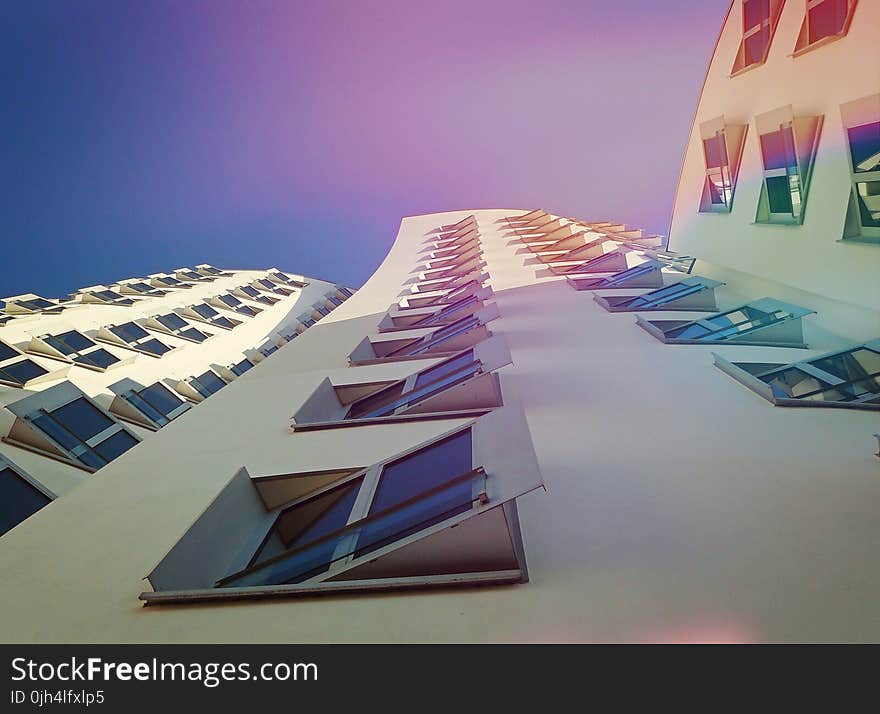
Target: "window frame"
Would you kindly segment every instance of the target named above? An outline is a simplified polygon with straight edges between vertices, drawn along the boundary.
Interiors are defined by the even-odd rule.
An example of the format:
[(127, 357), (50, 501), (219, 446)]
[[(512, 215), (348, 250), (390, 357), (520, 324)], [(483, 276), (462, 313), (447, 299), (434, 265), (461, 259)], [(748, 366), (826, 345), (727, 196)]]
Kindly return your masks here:
[[(86, 451), (94, 453), (106, 465), (116, 459), (107, 460), (95, 449), (121, 431), (127, 433), (135, 442), (131, 448), (143, 441), (111, 412), (103, 408), (94, 400), (70, 382), (66, 381), (7, 405), (8, 409), (17, 417), (16, 421), (25, 425), (54, 449), (54, 452), (24, 441), (12, 436), (3, 437), (3, 440), (26, 449), (64, 462), (91, 473), (95, 472), (104, 466), (93, 467), (79, 459)], [(112, 423), (101, 431), (86, 439), (72, 431), (63, 423), (51, 414), (81, 398), (109, 420)], [(80, 444), (70, 449), (59, 442), (35, 423), (33, 419), (46, 414), (50, 419)]]
[(810, 43), (810, 10), (814, 9), (824, 3), (832, 0), (804, 0), (804, 14), (799, 33), (791, 56), (796, 58), (845, 37), (848, 32), (859, 0), (847, 0), (847, 13), (840, 31), (823, 37)]

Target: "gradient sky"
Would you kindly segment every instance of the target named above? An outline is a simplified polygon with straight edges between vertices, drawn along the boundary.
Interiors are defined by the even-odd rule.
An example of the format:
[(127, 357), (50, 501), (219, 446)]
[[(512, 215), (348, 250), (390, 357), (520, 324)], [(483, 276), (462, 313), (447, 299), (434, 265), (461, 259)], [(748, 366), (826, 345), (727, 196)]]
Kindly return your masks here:
[(612, 219), (666, 234), (682, 155), (703, 77), (729, 0), (504, 0), (346, 0), (237, 0), (4, 0), (0, 6), (0, 80), (4, 92), (0, 122), (2, 254), (0, 296), (30, 292), (56, 297), (86, 286), (202, 262), (233, 268), (277, 267), (358, 286), (373, 272), (393, 242), (401, 215), (480, 207), (538, 207), (586, 219)]

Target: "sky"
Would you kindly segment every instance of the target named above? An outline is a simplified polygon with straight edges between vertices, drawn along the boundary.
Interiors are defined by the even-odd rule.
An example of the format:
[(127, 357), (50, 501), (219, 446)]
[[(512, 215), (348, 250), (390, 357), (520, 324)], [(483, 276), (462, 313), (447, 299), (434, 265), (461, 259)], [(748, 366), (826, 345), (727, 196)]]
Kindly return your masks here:
[(0, 297), (28, 292), (56, 298), (83, 287), (204, 262), (227, 268), (278, 268), (359, 287), (385, 257), (404, 215), (485, 207), (540, 208), (588, 220), (612, 220), (666, 234), (682, 156), (705, 72), (729, 0), (442, 0), (237, 0), (4, 0), (0, 5), (0, 244)]

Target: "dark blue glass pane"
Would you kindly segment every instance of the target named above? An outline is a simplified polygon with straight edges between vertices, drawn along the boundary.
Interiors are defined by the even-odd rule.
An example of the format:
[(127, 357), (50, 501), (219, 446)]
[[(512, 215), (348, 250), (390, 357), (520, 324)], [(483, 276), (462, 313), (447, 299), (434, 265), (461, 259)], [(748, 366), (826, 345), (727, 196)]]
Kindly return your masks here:
[(1, 468), (0, 473), (0, 535), (8, 531), (49, 503), (51, 499), (33, 486), (9, 468)]
[(231, 307), (241, 305), (241, 303), (238, 299), (231, 295), (221, 295), (218, 299), (225, 304)]
[[(371, 515), (390, 508), (439, 486), (454, 478), (470, 471), (473, 467), (472, 444), (471, 429), (466, 429), (420, 451), (387, 464), (384, 468), (370, 510)], [(469, 492), (471, 487), (468, 480), (467, 485)]]
[(16, 350), (4, 343), (0, 341), (0, 362), (19, 356), (19, 354)]
[(120, 430), (94, 447), (94, 451), (98, 453), (102, 458), (108, 462), (112, 461), (123, 453), (139, 443), (130, 433), (125, 430)]
[(84, 355), (73, 358), (75, 362), (90, 364), (105, 369), (115, 363), (120, 361), (120, 359), (101, 347), (100, 349), (92, 351)]
[(146, 401), (136, 392), (131, 391), (125, 394), (125, 399), (156, 425), (161, 427), (168, 423), (168, 421), (163, 414)]
[[(67, 351), (61, 350), (64, 354), (69, 354), (72, 352), (79, 352), (89, 348), (95, 346), (94, 342), (80, 333), (74, 330), (54, 336), (57, 340), (67, 346)], [(57, 349), (59, 348), (53, 344)]]
[(171, 350), (171, 348), (157, 339), (153, 338), (138, 345), (138, 349), (158, 356), (162, 355)]
[(167, 415), (174, 410), (181, 406), (184, 403), (166, 387), (162, 384), (158, 382), (140, 391), (139, 395), (162, 414)]
[(469, 350), (447, 361), (426, 370), (419, 374), (415, 383), (415, 387), (417, 388), (441, 378), (445, 376), (459, 371), (473, 364), (474, 360), (473, 351)]
[(359, 400), (352, 404), (348, 416), (350, 418), (357, 418), (382, 406), (394, 402), (403, 392), (404, 382), (401, 381), (393, 384), (373, 394)]
[(81, 441), (55, 421), (49, 415), (42, 413), (38, 413), (31, 418), (31, 423), (37, 427), (65, 449), (71, 450), (81, 445)]
[(240, 289), (246, 294), (252, 297), (259, 297), (259, 292), (254, 288), (250, 286), (242, 286)]
[(54, 306), (56, 305), (42, 298), (19, 302), (18, 304), (22, 305), (28, 309), (33, 310), (43, 310)]
[(114, 425), (114, 421), (85, 398), (81, 397), (52, 411), (51, 414), (54, 419), (59, 422), (67, 429), (84, 441), (87, 440)]
[(253, 365), (247, 358), (239, 363), (232, 366), (231, 371), (235, 374), (239, 376), (251, 368)]
[(168, 313), (170, 314), (159, 316), (157, 319), (158, 322), (167, 328), (173, 331), (187, 327), (188, 323), (178, 315), (174, 313)]
[(208, 336), (204, 333), (195, 328), (187, 328), (189, 329), (182, 330), (179, 334), (184, 337), (200, 342), (204, 341)]
[(128, 343), (135, 342), (148, 336), (148, 333), (134, 322), (128, 322), (117, 326), (110, 327), (111, 332), (123, 340)]
[(212, 319), (212, 324), (230, 329), (234, 328), (237, 323), (228, 318), (221, 316), (219, 316), (213, 320)]
[(199, 315), (205, 318), (211, 318), (218, 315), (217, 311), (209, 305), (203, 303), (193, 306), (193, 310)]
[(227, 384), (222, 379), (210, 370), (197, 377), (198, 382), (211, 394), (215, 393)]
[(47, 370), (30, 360), (26, 359), (19, 362), (13, 363), (0, 368), (0, 375), (7, 374), (11, 381), (23, 384), (30, 380), (48, 373)]

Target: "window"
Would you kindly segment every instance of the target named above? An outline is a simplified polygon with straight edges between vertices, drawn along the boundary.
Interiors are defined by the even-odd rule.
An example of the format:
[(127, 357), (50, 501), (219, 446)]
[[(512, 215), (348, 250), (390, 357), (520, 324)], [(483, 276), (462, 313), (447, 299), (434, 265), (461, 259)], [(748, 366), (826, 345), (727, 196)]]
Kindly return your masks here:
[(123, 293), (143, 295), (141, 296), (160, 297), (167, 294), (165, 291), (157, 289), (145, 282), (139, 281), (134, 282), (119, 284), (119, 288)]
[(744, 344), (753, 344), (804, 347), (800, 319), (813, 311), (767, 298), (731, 310), (694, 321), (668, 320), (648, 321), (638, 317), (637, 323), (664, 342), (687, 344), (695, 344), (729, 341)]
[(24, 474), (19, 468), (4, 458), (0, 456), (0, 537), (52, 501), (53, 495), (41, 487)]
[(176, 274), (181, 278), (192, 281), (203, 282), (209, 280), (206, 277), (194, 271), (188, 270), (180, 271)]
[(759, 223), (777, 223), (798, 225), (803, 222), (809, 184), (822, 123), (822, 117), (793, 117), (789, 107), (755, 118), (758, 127), (763, 165), (763, 177), (762, 189), (755, 221)]
[(139, 325), (133, 322), (128, 322), (118, 325), (110, 326), (104, 331), (99, 332), (99, 338), (106, 339), (113, 335), (116, 339), (110, 342), (121, 344), (133, 350), (151, 355), (155, 357), (160, 357), (172, 349), (172, 348), (155, 338), (151, 338), (148, 332)]
[(43, 343), (66, 359), (83, 366), (104, 370), (122, 360), (103, 348), (98, 347), (97, 343), (75, 330), (72, 330), (58, 335), (45, 335), (38, 339)]
[(264, 346), (259, 350), (261, 354), (265, 357), (269, 356), (273, 353), (278, 350), (278, 346), (271, 343)]
[(805, 13), (794, 51), (795, 56), (842, 37), (846, 36), (858, 0), (805, 0)]
[(313, 310), (322, 316), (326, 316), (331, 312), (326, 306), (321, 304), (313, 305)]
[(189, 383), (201, 396), (206, 398), (217, 392), (226, 385), (226, 382), (210, 369), (204, 373), (191, 379)]
[(412, 343), (407, 344), (391, 352), (387, 356), (415, 356), (438, 351), (438, 347), (442, 352), (443, 345), (451, 340), (483, 325), (480, 319), (475, 316), (471, 315), (448, 325)]
[(880, 243), (880, 95), (875, 95), (841, 106), (841, 112), (846, 130), (852, 188), (847, 210), (843, 239), (858, 239)]
[(636, 287), (661, 287), (663, 279), (661, 270), (663, 266), (661, 262), (651, 259), (633, 267), (603, 278), (588, 278), (582, 279), (568, 278), (569, 282), (578, 290), (595, 289), (614, 289)]
[(228, 308), (242, 314), (247, 315), (252, 317), (260, 313), (260, 309), (246, 305), (233, 295), (229, 294), (224, 294), (216, 297), (215, 299)]
[[(91, 469), (99, 469), (138, 443), (138, 439), (69, 383), (65, 383), (8, 406), (11, 410), (48, 438), (61, 452)], [(35, 397), (44, 402), (41, 406), (32, 402)], [(28, 408), (32, 403), (37, 407), (32, 410)]]
[(157, 283), (161, 286), (181, 288), (191, 288), (192, 286), (174, 278), (169, 276), (161, 276), (152, 279), (154, 283)]
[(49, 371), (29, 359), (25, 359), (15, 362), (0, 364), (0, 383), (10, 384), (14, 386), (23, 386), (30, 381), (38, 377), (48, 374)]
[(254, 287), (247, 285), (238, 288), (244, 295), (253, 300), (268, 305), (273, 305), (279, 301), (279, 299), (263, 295)]
[(706, 172), (700, 207), (700, 212), (731, 212), (735, 187), (747, 126), (743, 125), (729, 125), (721, 118), (701, 124), (700, 128)]
[(240, 376), (254, 366), (252, 362), (248, 359), (245, 359), (240, 362), (231, 366), (229, 369), (237, 376)]
[(212, 307), (204, 303), (201, 303), (190, 307), (189, 309), (195, 317), (213, 325), (226, 329), (231, 329), (243, 323), (239, 321), (222, 316)]
[(789, 364), (731, 363), (715, 355), (716, 365), (775, 404), (789, 406), (821, 406), (880, 409), (880, 341), (874, 341), (811, 359)]
[(166, 331), (171, 333), (178, 337), (200, 343), (212, 336), (191, 326), (185, 320), (175, 313), (170, 313), (151, 318), (151, 322), (157, 324)]
[(35, 297), (30, 299), (8, 300), (6, 305), (8, 313), (10, 307), (14, 307), (20, 312), (25, 312), (29, 313), (40, 312), (48, 310), (61, 310), (60, 305), (39, 297)]
[(418, 374), (413, 385), (408, 388), (406, 382), (398, 382), (376, 393), (354, 402), (345, 416), (349, 419), (366, 419), (390, 416), (407, 410), (416, 404), (467, 380), (481, 373), (481, 363), (475, 359), (473, 350), (469, 350), (440, 364), (423, 371)]
[(636, 296), (594, 296), (596, 301), (611, 312), (649, 310), (715, 310), (714, 288), (723, 283), (695, 276), (673, 284)]
[(467, 309), (474, 308), (482, 304), (478, 297), (472, 295), (452, 303), (438, 311), (427, 315), (411, 325), (411, 327), (415, 327), (428, 326), (434, 324), (442, 324), (458, 317), (458, 314)]
[(314, 325), (315, 324), (315, 320), (313, 318), (309, 317), (302, 317), (304, 318), (300, 318), (300, 323), (305, 326), (304, 327), (308, 328)]
[(770, 46), (784, 0), (742, 0), (743, 36), (731, 72), (734, 75), (764, 63), (767, 58)]
[(293, 294), (294, 290), (282, 286), (267, 279), (258, 279), (254, 284), (261, 290), (287, 296)]
[(352, 296), (356, 292), (352, 289), (344, 286), (338, 286), (337, 289), (344, 295), (346, 299)]
[(334, 295), (330, 295), (325, 298), (335, 307), (341, 306), (342, 302), (339, 298)]
[(182, 401), (159, 381), (149, 386), (141, 389), (131, 389), (124, 391), (120, 396), (139, 411), (157, 427), (161, 428), (178, 416), (189, 409), (190, 405)]
[[(481, 494), (485, 494), (485, 472), (473, 468), (471, 428), (467, 428), (414, 453), (385, 464), (378, 475), (368, 474), (347, 482), (331, 490), (282, 510), (248, 567), (217, 582), (221, 587), (296, 583), (325, 572), (338, 560), (360, 557), (405, 537), (469, 511), (481, 503)], [(368, 506), (355, 510), (368, 490), (374, 491)]]
[(105, 304), (109, 304), (125, 306), (130, 306), (134, 304), (133, 300), (110, 290), (102, 290), (84, 293), (84, 297), (93, 298), (88, 302), (96, 302)]

